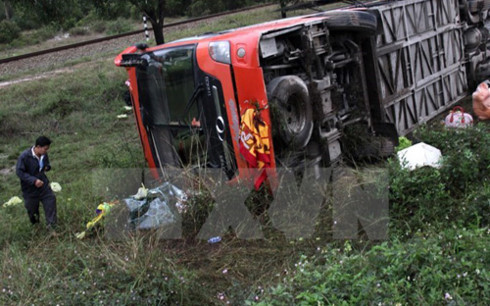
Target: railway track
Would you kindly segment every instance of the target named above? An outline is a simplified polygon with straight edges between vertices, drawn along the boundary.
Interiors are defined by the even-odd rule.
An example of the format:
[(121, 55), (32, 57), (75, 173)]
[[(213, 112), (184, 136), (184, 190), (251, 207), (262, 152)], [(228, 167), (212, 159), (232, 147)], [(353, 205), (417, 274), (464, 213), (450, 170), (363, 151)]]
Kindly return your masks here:
[[(32, 57), (60, 51), (84, 46), (107, 41), (136, 35), (144, 33), (144, 29), (104, 37), (80, 42), (68, 45), (52, 48), (34, 52), (11, 57), (2, 59), (0, 59), (0, 64), (6, 63), (18, 60), (20, 60)], [(214, 18), (238, 13), (246, 11), (253, 10), (266, 7), (274, 6), (277, 4), (272, 4), (268, 3), (270, 4), (265, 4), (239, 9), (233, 11), (223, 12), (206, 16), (200, 17), (172, 23), (164, 25), (163, 28), (168, 28)], [(149, 30), (153, 31), (153, 28), (149, 28)]]
[[(39, 68), (47, 68), (62, 62), (73, 61), (77, 61), (84, 57), (89, 57), (111, 51), (120, 51), (121, 49), (144, 39), (144, 29), (95, 39), (94, 39), (63, 46), (43, 50), (2, 59), (0, 59), (0, 75), (3, 76), (28, 70), (33, 70)], [(216, 14), (181, 21), (164, 25), (164, 29), (170, 29), (180, 27), (185, 27), (197, 23), (214, 19), (233, 14), (276, 6), (278, 5), (269, 3)]]

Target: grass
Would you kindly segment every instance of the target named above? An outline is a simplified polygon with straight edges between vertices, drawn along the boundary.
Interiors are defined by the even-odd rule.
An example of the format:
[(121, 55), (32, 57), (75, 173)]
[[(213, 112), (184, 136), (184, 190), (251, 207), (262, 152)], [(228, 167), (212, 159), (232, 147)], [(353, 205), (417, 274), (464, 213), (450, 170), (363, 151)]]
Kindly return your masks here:
[[(377, 165), (390, 173), (390, 223), (388, 240), (381, 242), (366, 241), (362, 232), (359, 239), (332, 240), (332, 202), (326, 201), (322, 207), (311, 238), (288, 239), (272, 225), (266, 210), (271, 200), (269, 195), (262, 191), (252, 193), (247, 200), (247, 207), (258, 215), (265, 238), (251, 241), (239, 239), (231, 232), (224, 235), (222, 243), (210, 245), (195, 238), (214, 201), (204, 193), (194, 199), (190, 212), (183, 218), (184, 240), (158, 240), (154, 232), (129, 233), (119, 240), (106, 238), (101, 227), (82, 240), (74, 237), (94, 215), (95, 208), (102, 200), (109, 200), (106, 185), (94, 186), (93, 174), (100, 170), (107, 174), (106, 181), (121, 180), (120, 169), (137, 170), (145, 167), (133, 116), (122, 120), (115, 117), (122, 112), (125, 70), (114, 66), (111, 58), (87, 60), (84, 64), (45, 79), (15, 84), (0, 89), (0, 172), (0, 204), (21, 193), (19, 183), (13, 171), (17, 157), (41, 133), (53, 139), (50, 155), (53, 170), (47, 175), (64, 188), (57, 196), (60, 236), (51, 238), (43, 227), (31, 227), (22, 205), (0, 209), (0, 304), (7, 304), (225, 304), (317, 304), (378, 303), (423, 304), (464, 303), (477, 304), (488, 299), (489, 259), (487, 250), (490, 197), (489, 168), (490, 126), (484, 122), (467, 131), (446, 131), (440, 127), (422, 128), (412, 136), (412, 140), (426, 142), (442, 149), (446, 165), (440, 169), (421, 169), (411, 173), (401, 169), (395, 161)], [(245, 23), (246, 18), (224, 21), (225, 27), (235, 23)], [(266, 17), (267, 13), (253, 17), (254, 21)], [(136, 189), (128, 188), (127, 194), (135, 193)]]

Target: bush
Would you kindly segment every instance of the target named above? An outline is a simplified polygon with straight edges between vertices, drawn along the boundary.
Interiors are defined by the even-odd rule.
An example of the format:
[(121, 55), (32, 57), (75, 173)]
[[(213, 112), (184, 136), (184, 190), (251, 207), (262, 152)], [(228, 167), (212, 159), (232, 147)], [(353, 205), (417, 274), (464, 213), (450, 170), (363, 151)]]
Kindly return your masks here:
[(438, 169), (430, 168), (423, 168), (412, 171), (407, 170), (400, 167), (397, 160), (389, 163), (390, 171), (390, 231), (395, 235), (411, 237), (413, 233), (419, 230), (426, 230), (431, 227), (442, 228), (457, 214), (458, 207), (454, 200), (446, 189), (446, 185), (441, 179), (441, 173)]
[(476, 126), (466, 129), (446, 129), (442, 127), (431, 127), (425, 126), (416, 131), (415, 135), (416, 139), (427, 143), (440, 149), (443, 155), (443, 166), (441, 170), (442, 179), (447, 182), (448, 189), (452, 196), (462, 196), (466, 189), (481, 185), (485, 180), (487, 183), (490, 176), (490, 125), (480, 122)]
[(102, 21), (99, 20), (92, 23), (91, 28), (94, 32), (99, 33), (103, 33), (106, 29), (106, 22)]
[(9, 43), (20, 36), (20, 29), (17, 25), (16, 23), (6, 20), (4, 20), (0, 22), (0, 43)]
[(58, 30), (56, 27), (52, 26), (45, 26), (40, 28), (34, 33), (38, 42), (40, 41), (44, 41), (52, 38), (57, 34)]
[[(489, 299), (489, 272), (487, 268), (490, 263), (490, 258), (486, 256), (488, 244), (487, 229), (459, 230), (450, 229), (432, 237), (417, 237), (406, 243), (396, 239), (373, 247), (364, 253), (354, 250), (348, 240), (342, 248), (335, 248), (330, 245), (320, 250), (320, 254), (309, 257), (304, 256), (295, 264), (296, 269), (278, 285), (267, 291), (263, 298), (258, 292), (254, 300), (261, 300), (260, 305), (318, 305), (328, 304), (346, 305), (357, 304), (406, 305), (425, 304), (429, 305), (456, 304), (478, 304)], [(255, 304), (252, 300), (247, 304)]]
[(120, 34), (123, 33), (131, 31), (131, 25), (125, 20), (121, 18), (118, 18), (118, 19), (107, 24), (107, 34), (112, 35)]
[(208, 4), (203, 2), (204, 1), (195, 1), (188, 7), (187, 11), (187, 15), (191, 17), (194, 17), (204, 15), (208, 15), (212, 12), (211, 11)]
[(423, 127), (415, 132), (416, 140), (425, 142), (440, 149), (443, 156), (442, 167), (438, 169), (426, 167), (410, 171), (401, 168), (396, 158), (388, 163), (390, 174), (390, 204), (391, 230), (409, 237), (418, 230), (426, 231), (430, 228), (434, 230), (443, 230), (450, 223), (458, 223), (463, 226), (467, 226), (478, 223), (478, 217), (484, 219), (489, 216), (488, 194), (490, 171), (490, 128), (488, 124), (481, 123), (472, 128), (461, 130), (449, 130), (442, 127)]
[(88, 35), (90, 32), (88, 27), (82, 26), (76, 26), (78, 27), (74, 27), (69, 30), (69, 34), (72, 36), (79, 36)]

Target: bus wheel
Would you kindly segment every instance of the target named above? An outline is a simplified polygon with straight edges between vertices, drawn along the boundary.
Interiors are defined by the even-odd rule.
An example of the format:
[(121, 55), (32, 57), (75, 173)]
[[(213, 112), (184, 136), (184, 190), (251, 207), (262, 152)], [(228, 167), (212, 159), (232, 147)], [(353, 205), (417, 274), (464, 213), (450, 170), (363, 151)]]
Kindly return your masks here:
[(295, 150), (302, 149), (306, 146), (311, 137), (313, 129), (312, 112), (307, 86), (299, 77), (290, 75), (288, 76), (282, 76), (274, 79), (268, 84), (267, 89), (269, 104), (271, 108), (271, 114), (273, 125), (273, 134), (278, 137), (289, 147)]

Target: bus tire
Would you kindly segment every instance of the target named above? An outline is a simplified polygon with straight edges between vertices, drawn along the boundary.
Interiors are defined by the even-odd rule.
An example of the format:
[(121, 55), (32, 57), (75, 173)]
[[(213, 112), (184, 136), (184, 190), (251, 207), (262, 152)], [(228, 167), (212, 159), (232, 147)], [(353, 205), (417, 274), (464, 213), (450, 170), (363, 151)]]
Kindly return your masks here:
[(271, 110), (271, 114), (273, 127), (273, 134), (275, 134), (289, 147), (295, 150), (299, 150), (304, 148), (310, 140), (313, 130), (312, 109), (307, 86), (303, 80), (297, 76), (291, 75), (274, 78), (267, 86), (268, 99)]

